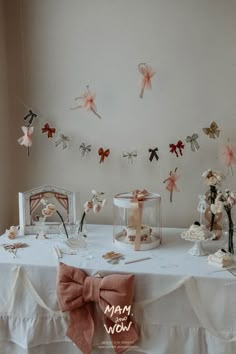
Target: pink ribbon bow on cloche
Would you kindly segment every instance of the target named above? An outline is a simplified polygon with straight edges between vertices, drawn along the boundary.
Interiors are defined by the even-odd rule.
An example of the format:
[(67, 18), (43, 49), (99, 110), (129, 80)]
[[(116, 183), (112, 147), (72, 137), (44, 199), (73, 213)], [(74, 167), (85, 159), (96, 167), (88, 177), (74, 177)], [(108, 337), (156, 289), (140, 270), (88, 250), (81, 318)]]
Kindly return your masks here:
[[(67, 335), (78, 347), (84, 354), (90, 354), (92, 349), (92, 341), (94, 333), (94, 319), (93, 315), (94, 307), (94, 301), (98, 304), (104, 315), (104, 326), (108, 334), (110, 331), (110, 337), (113, 343), (113, 347), (116, 354), (122, 353), (135, 343), (139, 337), (135, 327), (129, 316), (134, 294), (134, 275), (120, 275), (116, 274), (108, 275), (103, 278), (89, 276), (83, 271), (77, 268), (60, 263), (58, 272), (57, 291), (58, 300), (61, 310), (69, 312), (69, 321), (67, 331)], [(121, 317), (124, 318), (127, 316), (127, 320), (122, 321), (122, 326), (128, 328), (122, 331), (116, 331), (116, 325), (115, 320), (119, 314), (117, 314), (116, 309), (123, 309)], [(118, 347), (115, 343), (119, 343)], [(113, 330), (109, 331), (110, 327)]]

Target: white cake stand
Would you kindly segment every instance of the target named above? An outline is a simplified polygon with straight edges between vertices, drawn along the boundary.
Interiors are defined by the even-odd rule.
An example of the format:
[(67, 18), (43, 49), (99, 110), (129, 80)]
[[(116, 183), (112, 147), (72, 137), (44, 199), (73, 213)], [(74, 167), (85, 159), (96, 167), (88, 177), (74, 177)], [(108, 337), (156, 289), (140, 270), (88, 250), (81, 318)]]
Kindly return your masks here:
[(208, 253), (204, 248), (202, 245), (202, 243), (208, 241), (208, 239), (204, 240), (197, 240), (189, 239), (185, 238), (185, 240), (189, 241), (194, 242), (194, 244), (188, 251), (188, 253), (194, 256), (204, 256), (208, 254)]

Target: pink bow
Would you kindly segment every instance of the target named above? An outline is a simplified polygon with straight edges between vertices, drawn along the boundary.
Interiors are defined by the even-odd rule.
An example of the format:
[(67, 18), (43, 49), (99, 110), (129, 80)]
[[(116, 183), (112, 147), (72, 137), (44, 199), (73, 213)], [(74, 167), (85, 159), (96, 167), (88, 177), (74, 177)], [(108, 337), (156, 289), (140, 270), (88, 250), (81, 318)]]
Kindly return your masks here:
[(23, 136), (18, 139), (18, 143), (21, 145), (23, 145), (27, 147), (30, 147), (32, 145), (32, 141), (31, 137), (32, 133), (33, 135), (34, 127), (28, 127), (22, 126), (21, 128), (24, 134), (24, 136)]
[[(57, 288), (58, 301), (62, 311), (69, 311), (69, 321), (67, 331), (67, 335), (78, 347), (84, 354), (90, 354), (92, 349), (92, 341), (94, 333), (93, 302), (97, 302), (104, 315), (104, 326), (106, 330), (110, 328), (115, 328), (115, 318), (120, 315), (114, 310), (118, 308), (123, 309), (121, 317), (127, 319), (122, 322), (127, 329), (123, 331), (110, 331), (110, 336), (113, 343), (114, 350), (116, 354), (122, 353), (137, 341), (139, 337), (135, 327), (129, 316), (134, 294), (134, 275), (117, 275), (119, 274), (108, 275), (102, 278), (87, 276), (87, 274), (80, 269), (60, 263), (59, 268)], [(119, 343), (117, 347), (115, 343)], [(114, 311), (111, 310), (113, 307)]]

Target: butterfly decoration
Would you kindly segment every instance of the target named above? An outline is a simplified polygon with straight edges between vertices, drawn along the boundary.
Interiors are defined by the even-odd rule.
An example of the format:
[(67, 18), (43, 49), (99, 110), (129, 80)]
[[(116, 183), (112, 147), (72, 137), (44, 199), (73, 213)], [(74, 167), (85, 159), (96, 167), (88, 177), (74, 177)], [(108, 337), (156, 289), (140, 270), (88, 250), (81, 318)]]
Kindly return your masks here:
[(186, 138), (186, 142), (189, 143), (190, 143), (191, 149), (194, 153), (195, 152), (200, 148), (199, 144), (197, 140), (198, 138), (198, 134), (194, 134), (191, 136), (187, 136)]
[(218, 125), (213, 121), (210, 126), (209, 128), (203, 128), (203, 132), (207, 135), (210, 137), (208, 138), (216, 139), (214, 138), (219, 137), (220, 131), (218, 128)]
[(24, 120), (25, 120), (29, 119), (28, 124), (28, 126), (32, 126), (30, 125), (32, 124), (34, 119), (38, 117), (38, 114), (35, 113), (31, 110), (33, 109), (29, 109), (27, 114), (24, 116)]
[(155, 73), (151, 67), (145, 63), (140, 63), (138, 66), (139, 72), (142, 74), (141, 89), (139, 97), (142, 98), (143, 98), (145, 88), (150, 89), (152, 88), (151, 79), (155, 74)]
[(138, 156), (137, 151), (135, 150), (131, 152), (123, 152), (123, 157), (128, 159), (129, 164), (132, 164), (134, 160), (134, 158)]
[(40, 130), (42, 130), (42, 133), (47, 133), (48, 138), (53, 138), (53, 134), (55, 134), (56, 130), (56, 128), (54, 128), (50, 127), (48, 123), (45, 123), (44, 127)]
[(98, 154), (100, 157), (100, 163), (104, 163), (105, 158), (109, 156), (110, 154), (110, 149), (108, 149), (104, 150), (101, 146), (98, 150)]
[(228, 143), (224, 145), (222, 153), (222, 158), (224, 165), (228, 167), (228, 171), (231, 170), (232, 175), (233, 177), (233, 165), (236, 164), (236, 146), (235, 144), (231, 144), (228, 140)]
[(58, 147), (61, 143), (62, 145), (63, 150), (65, 150), (68, 146), (69, 141), (70, 143), (71, 138), (67, 136), (66, 136), (62, 133), (61, 132), (58, 136), (58, 138), (55, 143), (55, 146)]
[(88, 85), (86, 86), (87, 90), (82, 96), (78, 97), (77, 97), (73, 100), (82, 100), (82, 104), (75, 107), (71, 108), (73, 110), (79, 108), (84, 108), (90, 111), (96, 115), (97, 117), (101, 119), (101, 116), (97, 113), (97, 109), (95, 103), (95, 99), (96, 95), (91, 93), (89, 89), (89, 87)]
[(22, 126), (21, 128), (24, 134), (24, 135), (17, 140), (20, 145), (25, 145), (23, 146), (27, 147), (27, 154), (29, 157), (29, 149), (32, 145), (32, 140), (31, 135), (32, 135), (34, 131), (34, 127), (31, 126), (31, 127)]
[[(175, 144), (169, 144), (170, 150), (171, 153), (175, 153), (177, 157), (179, 157), (179, 153), (180, 153), (181, 157), (183, 155), (182, 150), (184, 149), (184, 145), (182, 141), (180, 139), (175, 146)], [(177, 148), (179, 151), (178, 153)]]
[(179, 191), (179, 190), (176, 183), (180, 176), (177, 173), (177, 168), (175, 168), (174, 172), (172, 171), (170, 171), (169, 176), (167, 179), (165, 179), (163, 183), (167, 183), (166, 184), (165, 188), (170, 192), (170, 202), (172, 202), (173, 198), (173, 192), (175, 191)]
[(83, 158), (87, 152), (88, 153), (91, 151), (92, 145), (87, 145), (87, 147), (83, 141), (80, 146), (80, 151)]
[(152, 162), (155, 156), (156, 161), (158, 161), (159, 157), (157, 154), (158, 148), (159, 147), (157, 147), (153, 149), (149, 148), (149, 150), (148, 150), (150, 154), (149, 161)]

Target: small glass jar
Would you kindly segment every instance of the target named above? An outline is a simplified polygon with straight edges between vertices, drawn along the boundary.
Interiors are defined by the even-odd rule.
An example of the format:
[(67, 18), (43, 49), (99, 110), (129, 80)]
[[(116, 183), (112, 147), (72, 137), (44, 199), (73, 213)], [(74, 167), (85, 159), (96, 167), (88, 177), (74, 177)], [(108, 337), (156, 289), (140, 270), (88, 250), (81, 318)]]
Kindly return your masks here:
[(113, 201), (114, 207), (113, 239), (116, 245), (123, 248), (130, 248), (137, 251), (155, 248), (159, 246), (161, 242), (161, 198), (159, 194), (154, 193), (150, 193), (145, 190), (143, 191), (135, 191), (126, 193), (122, 193), (115, 196)]

